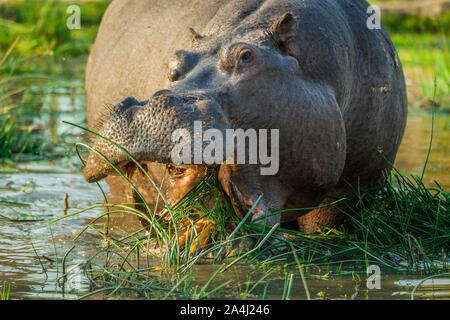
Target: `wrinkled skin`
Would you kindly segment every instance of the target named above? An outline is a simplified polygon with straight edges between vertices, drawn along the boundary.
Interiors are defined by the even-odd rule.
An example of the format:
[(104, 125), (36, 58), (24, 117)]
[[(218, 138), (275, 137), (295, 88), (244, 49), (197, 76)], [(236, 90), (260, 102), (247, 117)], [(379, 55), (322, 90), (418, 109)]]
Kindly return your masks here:
[[(123, 146), (140, 161), (148, 164), (149, 173), (163, 186), (162, 190), (169, 203), (174, 203), (202, 178), (206, 165), (170, 167), (171, 134), (175, 129), (184, 128), (191, 132), (195, 120), (204, 121), (203, 129), (214, 128), (222, 131), (228, 128), (280, 129), (280, 168), (275, 176), (261, 176), (258, 165), (220, 165), (219, 178), (237, 213), (242, 216), (255, 202), (259, 195), (264, 194), (253, 213), (253, 219), (267, 212), (288, 208), (311, 207), (330, 202), (338, 196), (350, 194), (354, 188), (369, 186), (382, 179), (393, 163), (404, 132), (407, 108), (403, 72), (397, 53), (385, 30), (369, 30), (366, 26), (368, 4), (364, 1), (346, 0), (314, 0), (176, 1), (119, 0), (111, 4), (104, 18), (88, 64), (87, 83), (89, 126)], [(301, 231), (314, 232), (320, 227), (337, 225), (341, 220), (336, 209), (329, 208), (298, 212), (293, 211), (268, 219), (267, 223), (295, 221)], [(85, 167), (85, 178), (91, 182), (107, 177), (113, 192), (131, 195), (130, 188), (111, 175), (111, 170), (95, 153), (91, 153)], [(129, 161), (125, 154), (107, 142), (97, 138), (93, 146), (122, 168)], [(141, 175), (135, 173), (132, 177), (149, 202), (156, 204), (161, 199)]]

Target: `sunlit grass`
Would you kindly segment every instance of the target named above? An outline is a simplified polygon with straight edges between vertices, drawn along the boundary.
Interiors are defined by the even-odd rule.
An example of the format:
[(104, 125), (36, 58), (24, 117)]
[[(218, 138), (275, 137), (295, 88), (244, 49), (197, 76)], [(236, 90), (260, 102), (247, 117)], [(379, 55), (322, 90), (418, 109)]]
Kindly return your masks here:
[(0, 91), (0, 162), (13, 163), (18, 160), (22, 161), (55, 158), (66, 154), (67, 148), (63, 151), (55, 147), (55, 143), (64, 144), (64, 138), (54, 142), (50, 136), (52, 128), (46, 127), (42, 120), (50, 112), (52, 116), (60, 110), (43, 110), (45, 96), (51, 88), (70, 88), (74, 86), (74, 78), (79, 81), (78, 88), (82, 85), (83, 74), (88, 52), (94, 40), (102, 16), (107, 6), (107, 2), (79, 3), (82, 13), (83, 24), (81, 30), (68, 30), (66, 23), (67, 16), (66, 11), (68, 4), (60, 1), (32, 1), (19, 0), (0, 3)]
[(433, 96), (436, 84), (435, 102), (443, 109), (450, 109), (450, 42), (445, 34), (392, 34), (392, 39), (398, 51), (404, 70), (405, 76), (407, 81), (408, 99), (410, 105), (416, 107), (429, 108), (433, 106), (430, 101)]
[[(247, 218), (251, 213), (252, 207), (242, 221), (237, 218), (217, 179), (217, 172), (211, 169), (199, 184), (174, 206), (165, 205), (167, 217), (156, 216), (149, 204), (141, 197), (137, 204), (100, 204), (73, 213), (57, 220), (65, 219), (102, 207), (106, 209), (95, 221), (102, 219), (106, 222), (104, 229), (92, 229), (103, 236), (105, 246), (88, 259), (86, 272), (96, 288), (92, 293), (118, 294), (131, 291), (141, 297), (154, 298), (208, 298), (224, 296), (238, 297), (249, 296), (261, 298), (264, 294), (253, 292), (267, 277), (285, 275), (285, 286), (279, 297), (289, 297), (294, 273), (298, 280), (300, 270), (310, 271), (318, 268), (324, 271), (338, 273), (343, 269), (363, 273), (368, 265), (375, 264), (394, 272), (414, 272), (432, 274), (448, 270), (448, 251), (450, 247), (450, 194), (437, 183), (432, 187), (424, 186), (423, 176), (408, 176), (394, 170), (386, 181), (370, 189), (355, 189), (353, 198), (338, 199), (339, 207), (347, 222), (337, 229), (325, 229), (315, 234), (308, 234), (295, 230), (283, 229), (280, 225), (266, 226), (255, 220), (250, 222)], [(107, 218), (120, 213), (136, 216), (145, 221), (146, 226), (132, 232), (119, 235), (108, 232)], [(188, 221), (192, 227), (200, 218), (212, 221), (214, 231), (208, 246), (202, 249), (197, 243), (202, 231), (187, 233), (185, 246), (180, 244), (180, 235), (186, 234), (182, 223)], [(225, 283), (218, 280), (241, 267), (252, 268), (254, 276), (247, 283), (246, 291), (228, 277)], [(196, 281), (195, 271), (198, 264), (213, 266), (213, 271), (206, 283)], [(111, 164), (115, 171), (132, 185), (126, 173)], [(159, 187), (141, 166), (149, 181), (149, 186)], [(80, 234), (94, 224), (93, 220)], [(122, 147), (103, 137), (126, 152)], [(206, 206), (213, 198), (213, 205)], [(129, 155), (131, 161), (140, 164)], [(246, 242), (254, 245), (241, 246)], [(81, 143), (80, 147), (91, 148)]]
[(11, 51), (7, 52), (0, 61), (0, 75), (3, 74), (0, 78), (0, 162), (11, 162), (18, 159), (27, 160), (41, 159), (45, 157), (45, 154), (51, 154), (49, 149), (51, 144), (46, 137), (46, 128), (39, 121), (43, 114), (42, 109), (44, 96), (36, 94), (36, 84), (41, 83), (50, 84), (50, 79), (41, 76), (8, 74), (3, 72), (11, 62), (9, 55), (15, 49), (11, 46)]
[(17, 50), (17, 54), (23, 57), (33, 57), (43, 55), (76, 56), (87, 54), (96, 34), (100, 19), (106, 9), (108, 2), (84, 2), (75, 3), (80, 7), (82, 15), (82, 29), (78, 30), (69, 30), (66, 25), (66, 21), (69, 15), (65, 12), (71, 3), (49, 0), (39, 1), (17, 0), (13, 0), (6, 3), (0, 3), (0, 33), (2, 36), (0, 39), (0, 51), (5, 50), (18, 37), (22, 39), (18, 45)]
[[(141, 198), (138, 206), (131, 204), (116, 205), (103, 203), (66, 215), (66, 219), (101, 207), (105, 212), (81, 231), (92, 230), (103, 236), (103, 247), (86, 259), (85, 270), (93, 289), (89, 294), (128, 295), (150, 298), (262, 298), (273, 297), (286, 299), (292, 296), (292, 285), (302, 280), (302, 287), (308, 297), (307, 280), (317, 276), (327, 279), (328, 275), (355, 270), (355, 279), (365, 272), (365, 266), (373, 263), (394, 271), (432, 274), (448, 269), (448, 251), (450, 247), (450, 193), (437, 184), (432, 187), (425, 186), (421, 177), (407, 175), (394, 171), (386, 182), (370, 190), (355, 190), (355, 199), (338, 199), (348, 223), (339, 228), (323, 230), (315, 235), (304, 234), (295, 230), (285, 230), (279, 226), (268, 228), (257, 222), (239, 221), (218, 182), (216, 173), (212, 169), (204, 178), (185, 198), (173, 207), (165, 206), (167, 219), (159, 219), (152, 215), (153, 209)], [(83, 7), (83, 29), (69, 32), (65, 26), (65, 3), (30, 1), (15, 1), (0, 5), (0, 52), (7, 52), (14, 40), (19, 39), (14, 48), (0, 66), (0, 159), (11, 160), (50, 157), (47, 141), (32, 124), (34, 119), (40, 116), (38, 105), (43, 104), (28, 87), (37, 82), (24, 79), (38, 75), (58, 80), (72, 78), (83, 79), (84, 64), (106, 4), (88, 4), (92, 7)], [(399, 53), (408, 81), (410, 105), (428, 108), (427, 100), (432, 98), (436, 78), (436, 100), (443, 109), (450, 107), (449, 98), (450, 68), (448, 39), (433, 22), (410, 20), (385, 21)], [(147, 226), (126, 234), (110, 232), (107, 222), (109, 217), (117, 214), (133, 215), (145, 221)], [(195, 223), (204, 218), (213, 224), (210, 245), (203, 249), (198, 246), (200, 234), (195, 228)], [(197, 269), (198, 265), (207, 265), (211, 267), (209, 279), (198, 279)], [(0, 298), (10, 298), (10, 285), (4, 284)], [(60, 62), (68, 58), (76, 68), (69, 71)], [(249, 271), (245, 278), (234, 276), (242, 268)], [(281, 278), (283, 287), (273, 286), (271, 280)], [(94, 228), (94, 222), (105, 221), (104, 229)], [(405, 32), (405, 28), (415, 27), (415, 33)], [(159, 186), (148, 176), (150, 186)], [(180, 246), (180, 237), (184, 235), (185, 245)], [(212, 208), (205, 206), (213, 198)], [(256, 242), (253, 247), (247, 246), (252, 240)], [(47, 87), (47, 82), (38, 86)]]
[(11, 298), (11, 286), (8, 282), (4, 282), (2, 288), (0, 288), (0, 300), (10, 300)]

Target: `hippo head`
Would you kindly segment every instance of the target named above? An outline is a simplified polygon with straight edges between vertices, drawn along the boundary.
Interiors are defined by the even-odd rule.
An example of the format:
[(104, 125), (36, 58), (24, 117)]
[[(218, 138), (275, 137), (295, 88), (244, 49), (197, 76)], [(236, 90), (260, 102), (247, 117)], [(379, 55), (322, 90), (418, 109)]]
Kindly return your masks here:
[[(194, 135), (194, 122), (201, 122), (203, 130), (214, 129), (223, 132), (227, 129), (269, 129), (278, 127), (275, 117), (277, 112), (297, 98), (291, 94), (300, 84), (300, 70), (298, 60), (290, 53), (289, 42), (297, 22), (291, 13), (285, 13), (266, 23), (253, 23), (241, 24), (231, 30), (217, 30), (201, 35), (192, 30), (192, 47), (177, 50), (168, 64), (168, 86), (152, 94), (147, 101), (138, 101), (131, 96), (109, 109), (98, 130), (99, 134), (113, 141), (128, 151), (137, 161), (148, 164), (146, 168), (150, 174), (162, 180), (164, 175), (160, 168), (164, 168), (169, 177), (166, 181), (165, 193), (177, 193), (176, 197), (167, 195), (169, 202), (175, 202), (197, 182), (205, 172), (205, 167), (219, 165), (218, 163), (198, 163), (192, 158), (191, 165), (174, 163), (172, 153), (176, 143), (172, 136), (176, 130), (183, 129)], [(120, 168), (128, 168), (130, 161), (129, 156), (118, 147), (105, 139), (95, 138), (92, 148), (97, 151), (91, 151), (85, 164), (84, 173), (88, 182), (95, 182), (112, 173), (111, 163)], [(232, 194), (229, 185), (223, 181), (230, 177), (221, 167), (221, 182), (228, 194)], [(150, 202), (154, 202), (155, 193), (147, 192), (146, 196)], [(140, 174), (135, 174), (134, 180)]]

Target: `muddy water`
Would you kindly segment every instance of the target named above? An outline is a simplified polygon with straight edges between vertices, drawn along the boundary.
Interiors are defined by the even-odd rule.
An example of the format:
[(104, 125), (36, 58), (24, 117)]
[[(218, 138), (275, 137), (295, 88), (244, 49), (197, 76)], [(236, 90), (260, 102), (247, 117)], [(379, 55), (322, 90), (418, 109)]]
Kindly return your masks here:
[[(65, 262), (66, 271), (70, 269), (75, 276), (62, 280), (62, 268), (64, 256), (73, 245), (72, 238), (85, 226), (88, 219), (96, 215), (96, 211), (53, 224), (48, 224), (54, 219), (102, 201), (102, 194), (96, 186), (85, 183), (79, 171), (79, 163), (75, 157), (49, 162), (26, 163), (0, 167), (0, 288), (4, 282), (11, 284), (11, 294), (13, 298), (79, 298), (90, 291), (89, 283), (80, 270), (85, 259), (96, 250), (101, 242), (101, 237), (92, 231), (79, 241)], [(307, 281), (312, 298), (377, 299), (387, 298), (400, 299), (409, 299), (411, 291), (425, 277), (417, 275), (397, 274), (382, 274), (380, 290), (367, 290), (364, 281), (356, 281), (349, 271), (338, 276), (325, 279), (307, 276)], [(404, 140), (395, 165), (403, 172), (421, 174), (430, 142), (431, 132), (431, 115), (427, 113), (411, 112)], [(59, 113), (51, 112), (40, 118), (49, 129), (46, 133), (50, 140), (63, 136), (69, 137), (64, 143), (70, 144), (76, 141), (81, 131), (62, 123), (62, 119), (82, 124), (84, 119), (82, 96), (63, 93), (51, 94), (44, 104), (51, 110), (59, 107)], [(431, 153), (425, 177), (429, 185), (436, 179), (443, 187), (450, 188), (450, 115), (438, 114), (435, 118), (435, 126)], [(450, 278), (440, 277), (423, 282), (417, 291), (416, 298), (450, 298)], [(285, 278), (281, 275), (271, 279), (273, 290), (267, 293), (267, 298), (280, 298), (283, 288)], [(206, 281), (213, 271), (210, 265), (201, 265), (195, 268), (199, 281)], [(294, 281), (291, 298), (306, 298), (305, 291), (300, 281)], [(69, 210), (64, 210), (66, 193), (68, 197)], [(238, 273), (245, 279), (246, 269)], [(94, 298), (103, 298), (103, 295), (95, 295)]]

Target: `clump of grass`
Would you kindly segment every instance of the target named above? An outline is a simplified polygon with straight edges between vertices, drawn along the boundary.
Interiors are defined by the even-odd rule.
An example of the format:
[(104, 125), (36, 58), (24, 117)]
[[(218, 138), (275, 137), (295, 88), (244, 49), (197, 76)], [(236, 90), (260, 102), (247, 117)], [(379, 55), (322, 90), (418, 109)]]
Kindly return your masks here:
[[(324, 267), (337, 266), (346, 268), (345, 266), (362, 270), (368, 265), (374, 263), (396, 271), (436, 272), (448, 268), (448, 251), (450, 247), (450, 193), (446, 191), (437, 184), (435, 188), (426, 187), (419, 177), (406, 176), (394, 171), (389, 179), (375, 188), (367, 190), (359, 190), (355, 196), (356, 200), (349, 199), (340, 203), (341, 213), (347, 217), (347, 222), (342, 226), (336, 229), (324, 230), (322, 234), (315, 236), (302, 235), (295, 231), (284, 231), (299, 238), (291, 243), (294, 247), (302, 265), (312, 265)], [(273, 255), (264, 263), (277, 262), (284, 262), (289, 258), (290, 252)]]
[[(174, 206), (164, 205), (167, 217), (156, 216), (142, 196), (138, 204), (114, 204), (104, 203), (67, 215), (63, 219), (94, 209), (103, 208), (108, 209), (81, 231), (80, 235), (91, 225), (100, 219), (105, 219), (106, 223), (104, 230), (93, 229), (104, 237), (106, 245), (89, 259), (85, 269), (97, 292), (105, 292), (111, 294), (130, 292), (146, 297), (212, 297), (216, 294), (231, 294), (236, 298), (236, 283), (221, 283), (218, 279), (238, 266), (253, 267), (260, 278), (249, 281), (248, 290), (258, 283), (268, 285), (263, 275), (280, 274), (280, 266), (285, 277), (285, 287), (280, 295), (287, 298), (291, 290), (293, 270), (301, 270), (300, 275), (304, 281), (303, 270), (309, 273), (316, 270), (338, 273), (343, 270), (352, 270), (364, 272), (369, 264), (376, 264), (393, 271), (405, 272), (436, 273), (448, 269), (448, 251), (450, 247), (450, 194), (437, 183), (432, 187), (425, 186), (421, 176), (408, 176), (394, 170), (388, 179), (373, 188), (356, 190), (353, 198), (343, 198), (333, 202), (347, 218), (345, 225), (335, 229), (327, 229), (315, 234), (306, 234), (296, 230), (283, 229), (278, 224), (270, 228), (257, 221), (247, 221), (253, 207), (241, 221), (237, 218), (218, 180), (216, 171), (210, 170), (196, 187)], [(130, 233), (118, 235), (108, 232), (108, 218), (117, 213), (134, 215), (145, 221), (147, 226)], [(185, 231), (181, 225), (187, 221), (193, 226), (200, 219), (209, 219), (213, 224), (215, 231), (209, 245), (203, 249), (198, 246), (199, 233), (193, 232), (188, 235), (184, 246), (180, 245), (180, 237)], [(207, 287), (212, 285), (211, 292), (197, 283), (193, 285), (197, 265), (215, 265), (215, 270), (207, 281)], [(125, 149), (108, 139), (88, 130), (92, 134), (105, 139), (123, 150), (149, 180), (149, 184), (156, 188), (163, 196), (156, 183), (130, 154)], [(236, 250), (237, 244), (256, 239), (256, 244), (245, 250)], [(110, 163), (114, 170), (137, 191), (125, 173)], [(156, 245), (160, 250), (151, 250)], [(282, 210), (271, 214), (282, 214)], [(83, 147), (91, 148), (84, 144), (78, 144)]]
[[(17, 38), (0, 58), (0, 162), (13, 163), (19, 161), (24, 161), (60, 158), (67, 155), (68, 146), (62, 146), (66, 139), (70, 139), (70, 133), (59, 133), (57, 118), (65, 112), (75, 114), (78, 110), (59, 110), (59, 97), (64, 94), (70, 97), (71, 103), (75, 104), (75, 93), (80, 84), (61, 80), (46, 74), (17, 74), (16, 64), (20, 64), (20, 59), (14, 56), (17, 46), (23, 41)], [(39, 64), (35, 59), (34, 64)]]
[[(26, 77), (17, 77), (10, 75), (0, 78), (0, 160), (14, 159), (24, 154), (32, 155), (36, 155), (40, 154), (43, 148), (44, 142), (42, 135), (38, 135), (39, 128), (33, 125), (33, 121), (34, 113), (29, 111), (35, 107), (36, 101), (34, 101), (27, 86)], [(0, 59), (0, 75), (4, 68), (9, 62), (8, 58), (19, 41), (15, 41)]]
[(11, 287), (10, 283), (4, 281), (2, 290), (0, 292), (0, 300), (10, 300), (11, 296)]
[(405, 76), (408, 83), (408, 101), (411, 106), (420, 108), (429, 109), (434, 106), (437, 109), (448, 110), (450, 107), (450, 88), (448, 84), (450, 83), (450, 44), (447, 34), (443, 33), (427, 33), (417, 34), (411, 33), (407, 34), (397, 33), (392, 33), (392, 39), (398, 51), (400, 59), (404, 68)]
[(422, 262), (426, 266), (433, 267), (433, 260), (442, 258), (441, 253), (445, 255), (450, 246), (450, 193), (446, 191), (435, 181), (435, 187), (426, 187), (421, 178), (416, 176), (406, 176), (395, 171), (386, 182), (379, 188), (375, 190), (369, 190), (359, 195), (356, 207), (349, 205), (343, 213), (348, 216), (352, 229), (348, 231), (344, 229), (355, 241), (362, 241), (384, 250), (395, 253), (404, 258), (408, 263), (408, 268), (418, 268)]

